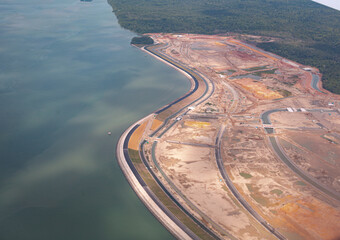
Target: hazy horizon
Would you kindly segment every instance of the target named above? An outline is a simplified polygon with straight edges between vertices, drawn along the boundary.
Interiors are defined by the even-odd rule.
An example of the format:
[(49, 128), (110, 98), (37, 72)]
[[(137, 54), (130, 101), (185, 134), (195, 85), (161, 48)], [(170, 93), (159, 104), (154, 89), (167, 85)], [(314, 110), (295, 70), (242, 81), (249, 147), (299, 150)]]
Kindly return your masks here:
[(340, 1), (328, 0), (312, 0), (315, 2), (325, 5), (334, 9), (340, 10)]

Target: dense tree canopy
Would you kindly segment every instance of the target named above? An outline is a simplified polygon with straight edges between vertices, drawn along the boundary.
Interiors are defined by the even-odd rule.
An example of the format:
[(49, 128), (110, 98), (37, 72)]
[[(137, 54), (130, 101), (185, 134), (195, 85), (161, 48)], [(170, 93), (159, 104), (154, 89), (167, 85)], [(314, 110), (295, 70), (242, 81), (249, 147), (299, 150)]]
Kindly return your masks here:
[(154, 43), (153, 39), (147, 36), (141, 36), (139, 37), (133, 37), (131, 41), (131, 44), (145, 45), (149, 45)]

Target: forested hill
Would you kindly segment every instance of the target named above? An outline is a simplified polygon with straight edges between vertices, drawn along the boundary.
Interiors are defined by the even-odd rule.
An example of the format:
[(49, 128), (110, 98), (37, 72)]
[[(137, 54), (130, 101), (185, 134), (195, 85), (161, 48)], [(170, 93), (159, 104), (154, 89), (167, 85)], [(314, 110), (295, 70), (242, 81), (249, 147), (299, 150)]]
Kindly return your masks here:
[(211, 34), (225, 33), (229, 32), (261, 35), (279, 38), (275, 43), (260, 43), (259, 47), (304, 64), (317, 67), (324, 74), (323, 78), (324, 88), (336, 93), (340, 94), (340, 11), (329, 8), (309, 0), (108, 0), (121, 26), (137, 33), (156, 32), (169, 32)]

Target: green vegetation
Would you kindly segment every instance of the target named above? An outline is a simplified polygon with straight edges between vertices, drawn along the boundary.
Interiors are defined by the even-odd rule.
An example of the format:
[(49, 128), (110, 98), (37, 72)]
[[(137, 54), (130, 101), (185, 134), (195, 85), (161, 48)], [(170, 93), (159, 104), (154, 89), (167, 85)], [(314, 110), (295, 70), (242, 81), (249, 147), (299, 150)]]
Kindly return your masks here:
[(303, 64), (317, 67), (323, 75), (323, 87), (328, 90), (335, 93), (340, 94), (340, 37), (338, 34), (338, 42), (334, 43), (331, 43), (324, 39), (323, 47), (319, 48), (321, 43), (316, 43), (316, 41), (311, 40), (307, 40), (295, 43), (292, 40), (291, 44), (290, 42), (284, 43), (284, 39), (271, 43), (261, 43), (257, 45), (259, 47), (267, 51), (273, 52), (283, 57), (291, 59), (295, 61)]
[(231, 33), (252, 34), (264, 36), (263, 40), (268, 40), (268, 37), (276, 37), (276, 42), (268, 42), (258, 43), (257, 46), (266, 50), (301, 63), (317, 67), (323, 74), (323, 83), (325, 88), (336, 93), (340, 93), (340, 12), (321, 5), (310, 0), (161, 0), (108, 0), (112, 7), (121, 26), (137, 33), (158, 32), (196, 33), (203, 34), (218, 34)]
[(244, 74), (234, 76), (229, 79), (238, 79), (247, 78), (251, 78), (256, 81), (258, 81), (262, 78), (256, 78), (261, 76), (261, 74), (257, 72), (256, 72), (252, 73)]
[(214, 239), (201, 228), (188, 216), (169, 198), (156, 182), (145, 167), (141, 160), (139, 155), (139, 151), (130, 149), (128, 151), (131, 159), (138, 172), (148, 186), (157, 197), (174, 215), (192, 231), (199, 237), (202, 239)]
[(274, 68), (276, 69), (273, 69), (261, 71), (256, 72), (252, 73), (253, 75), (258, 76), (262, 76), (264, 74), (275, 74), (275, 71), (278, 69)]
[(251, 196), (255, 201), (263, 206), (267, 207), (269, 205), (268, 200), (261, 195), (259, 194), (251, 194)]
[(305, 185), (307, 184), (302, 181), (297, 181), (296, 184), (300, 186), (307, 186)]
[(138, 45), (150, 45), (154, 43), (153, 39), (148, 36), (141, 36), (139, 37), (133, 37), (131, 41), (131, 44)]
[(135, 150), (129, 149), (128, 148), (128, 152), (131, 160), (134, 164), (137, 163), (142, 163), (140, 159), (139, 153), (140, 152)]
[(280, 189), (276, 189), (269, 191), (273, 194), (275, 194), (279, 196), (280, 195), (283, 193)]
[(252, 175), (248, 173), (242, 172), (239, 173), (239, 174), (246, 179), (248, 179), (252, 177)]
[(288, 97), (292, 95), (293, 94), (289, 91), (284, 89), (280, 89), (276, 91), (278, 92), (284, 97)]
[(251, 184), (246, 184), (247, 187), (250, 193), (250, 195), (255, 201), (264, 206), (268, 206), (269, 203), (267, 199), (264, 197), (262, 195), (259, 191), (259, 188)]
[(262, 70), (267, 68), (267, 66), (256, 66), (258, 67), (254, 67), (245, 69), (242, 70), (249, 71), (253, 71)]
[(250, 192), (253, 192), (254, 190), (253, 186), (251, 185), (253, 184), (246, 184), (247, 187)]

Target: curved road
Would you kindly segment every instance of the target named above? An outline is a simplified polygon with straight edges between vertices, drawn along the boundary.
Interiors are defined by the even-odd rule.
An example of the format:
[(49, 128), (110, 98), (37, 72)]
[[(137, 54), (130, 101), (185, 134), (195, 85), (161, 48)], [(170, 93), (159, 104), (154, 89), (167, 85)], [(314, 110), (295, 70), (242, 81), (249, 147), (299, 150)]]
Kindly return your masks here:
[[(131, 136), (144, 120), (152, 116), (150, 115), (140, 120), (128, 128), (122, 135), (117, 143), (116, 154), (119, 165), (132, 188), (145, 205), (166, 228), (178, 239), (200, 239), (191, 230), (175, 217), (153, 193), (146, 184), (136, 169), (133, 164), (128, 153), (128, 143)], [(215, 239), (220, 239), (217, 235), (205, 226), (185, 209), (160, 182), (153, 172), (145, 159), (143, 154), (140, 154), (142, 161), (156, 181), (167, 195), (174, 201), (176, 205), (194, 221), (198, 225)], [(196, 91), (198, 87), (198, 83), (197, 79), (184, 69), (178, 68), (191, 76), (194, 81), (195, 85), (193, 90), (177, 100), (156, 112), (156, 114), (161, 112), (178, 102), (188, 97)], [(203, 98), (208, 93), (208, 83), (202, 78), (206, 85), (207, 89), (200, 97), (191, 102), (188, 106)], [(187, 106), (178, 111), (167, 119), (168, 120), (173, 117), (185, 108), (186, 108)], [(168, 62), (177, 68), (179, 67), (168, 61)], [(156, 131), (160, 130), (165, 124), (158, 129)], [(155, 54), (155, 53), (148, 50), (151, 53)], [(211, 92), (208, 97), (213, 93)]]
[(132, 134), (140, 125), (140, 124), (145, 118), (134, 124), (123, 133), (117, 144), (116, 151), (116, 156), (119, 164), (123, 172), (129, 183), (139, 197), (145, 205), (165, 227), (175, 236), (180, 239), (199, 239), (196, 235), (174, 216), (154, 194), (149, 188), (144, 181), (134, 166), (132, 162), (128, 153), (128, 143), (130, 138)]
[[(226, 231), (205, 214), (182, 193), (170, 179), (161, 168), (156, 159), (155, 153), (155, 149), (157, 144), (157, 141), (155, 141), (152, 146), (151, 155), (152, 155), (152, 159), (156, 167), (163, 177), (168, 183), (175, 192), (185, 201), (188, 206), (201, 216), (204, 220), (210, 224), (221, 233), (227, 237), (232, 240), (236, 240), (236, 239), (233, 235)], [(218, 238), (215, 234), (211, 232), (211, 230), (206, 228), (201, 222), (198, 223), (195, 221), (202, 228), (213, 236), (215, 235)]]
[[(199, 220), (193, 215), (183, 206), (176, 199), (164, 185), (155, 174), (148, 163), (145, 157), (144, 152), (144, 145), (146, 142), (146, 140), (144, 140), (141, 145), (140, 148), (140, 155), (143, 162), (149, 171), (150, 173), (162, 189), (177, 206), (188, 216), (198, 225), (215, 239), (220, 239), (220, 237), (216, 235), (213, 231), (208, 228)], [(155, 141), (152, 147), (152, 158), (154, 163), (159, 171), (161, 171), (164, 178), (164, 173), (159, 166), (155, 161), (154, 150), (154, 146), (156, 142)]]
[[(192, 95), (198, 89), (199, 85), (199, 83), (197, 79), (192, 73), (196, 74), (205, 84), (206, 88), (205, 92), (198, 98), (184, 107), (179, 110), (170, 116), (166, 118), (162, 125), (151, 134), (150, 137), (152, 137), (158, 133), (168, 122), (169, 120), (175, 116), (184, 109), (189, 106), (201, 99), (206, 95), (209, 89), (209, 87), (207, 81), (196, 72), (188, 69), (184, 66), (180, 66), (176, 63), (169, 61), (168, 57), (167, 57), (160, 53), (152, 50), (145, 46), (144, 50), (155, 57), (159, 58), (160, 60), (165, 62), (173, 67), (178, 70), (185, 73), (187, 75), (192, 79), (194, 84), (194, 88), (186, 94), (178, 99), (174, 101), (162, 108), (156, 111), (155, 114), (158, 114), (164, 111), (186, 98)], [(212, 89), (211, 93), (206, 97), (208, 98), (210, 97), (214, 90), (214, 85), (212, 81), (210, 81), (212, 85)], [(160, 136), (161, 137), (169, 128), (163, 132)], [(170, 128), (175, 124), (173, 122), (173, 124)]]
[[(199, 82), (196, 78), (200, 78), (204, 83), (206, 88), (203, 94), (170, 116), (166, 118), (162, 125), (150, 135), (152, 137), (163, 128), (167, 125), (168, 122), (186, 108), (198, 101), (197, 105), (209, 98), (213, 93), (215, 88), (214, 83), (210, 80), (212, 88), (209, 94), (209, 85), (207, 81), (196, 72), (179, 65), (169, 60), (169, 58), (158, 52), (145, 48), (144, 50), (179, 70), (192, 80), (191, 82), (193, 86), (191, 90), (183, 96), (132, 125), (122, 135), (117, 144), (117, 148), (116, 153), (119, 164), (123, 172), (131, 186), (142, 201), (163, 225), (176, 237), (180, 239), (200, 239), (193, 232), (173, 215), (153, 193), (146, 184), (132, 163), (128, 151), (128, 143), (132, 134), (143, 121), (155, 114), (159, 114), (174, 105), (193, 94), (199, 87)], [(216, 145), (215, 154), (217, 165), (222, 176), (229, 189), (245, 209), (259, 222), (276, 237), (283, 240), (285, 238), (259, 215), (246, 201), (237, 190), (230, 179), (225, 170), (221, 156), (221, 140), (224, 130), (224, 125), (220, 131), (216, 139)], [(172, 201), (188, 216), (198, 225), (211, 236), (215, 239), (220, 239), (217, 235), (186, 210), (171, 194), (157, 177), (152, 170), (145, 158), (143, 150), (145, 141), (141, 143), (139, 151), (141, 160), (155, 180)], [(275, 109), (266, 112), (261, 115), (263, 124), (271, 124), (269, 117), (270, 114), (277, 111), (288, 111), (285, 109)], [(160, 137), (173, 126), (175, 125), (178, 120), (176, 120), (166, 128), (158, 137)], [(230, 85), (226, 86), (232, 91), (234, 99), (239, 97)], [(184, 115), (191, 110), (187, 110), (179, 116)]]
[(221, 153), (221, 139), (223, 135), (224, 129), (225, 131), (224, 125), (220, 130), (217, 136), (216, 140), (216, 144), (215, 155), (218, 168), (223, 179), (226, 184), (232, 193), (235, 197), (248, 212), (260, 223), (275, 236), (279, 239), (282, 240), (287, 239), (282, 235), (276, 230), (259, 215), (248, 203), (241, 195), (233, 184), (226, 171), (222, 160)]
[[(216, 146), (215, 154), (218, 167), (223, 178), (230, 190), (247, 211), (259, 222), (268, 230), (275, 236), (279, 239), (283, 240), (287, 239), (271, 226), (254, 210), (251, 207), (235, 188), (228, 176), (223, 165), (220, 152), (221, 143), (220, 139), (222, 135), (219, 132), (216, 142)], [(164, 124), (157, 129), (151, 136), (151, 137), (155, 135), (155, 132), (157, 132), (164, 127), (168, 120), (172, 118), (181, 111), (188, 106), (192, 104), (205, 96), (208, 90), (206, 89), (205, 93), (198, 99), (178, 111), (174, 114), (167, 118)], [(178, 120), (175, 120), (172, 124), (165, 129), (158, 137), (162, 137), (171, 127), (175, 125)], [(225, 85), (232, 91), (233, 97), (238, 99), (238, 95), (234, 89), (228, 84)], [(180, 69), (184, 71), (188, 74), (194, 79), (194, 83), (198, 85), (198, 82), (196, 78), (190, 74), (190, 72), (181, 67)], [(156, 55), (164, 60), (160, 55), (160, 53), (157, 54), (149, 50), (147, 50), (151, 53)], [(155, 113), (159, 113), (167, 109), (166, 106)], [(210, 95), (199, 103), (204, 101), (212, 95), (213, 91), (209, 94)], [(176, 103), (183, 99), (183, 97), (175, 101)], [(207, 83), (203, 77), (202, 80), (206, 83), (207, 89), (208, 87)], [(186, 94), (186, 96), (190, 96), (193, 92)], [(154, 155), (154, 144), (153, 146), (152, 151)], [(195, 86), (194, 91), (196, 91), (198, 87)], [(169, 61), (165, 61), (171, 64), (173, 64)]]
[(312, 88), (313, 88), (319, 92), (325, 94), (326, 94), (325, 92), (321, 91), (319, 87), (318, 88), (319, 81), (320, 83), (320, 79), (319, 75), (315, 74), (312, 74), (312, 79), (311, 84)]
[[(340, 194), (337, 192), (320, 183), (319, 181), (302, 170), (284, 153), (284, 151), (278, 142), (276, 137), (270, 136), (269, 137), (270, 144), (272, 148), (281, 161), (287, 166), (301, 178), (316, 188), (320, 191), (338, 201), (340, 201)], [(271, 113), (282, 111), (288, 111), (285, 109), (274, 109), (264, 112), (261, 116), (261, 117), (263, 124), (271, 124), (270, 119), (269, 117)], [(311, 112), (322, 111), (327, 112), (336, 112), (335, 110), (323, 109), (311, 109), (306, 111)]]

